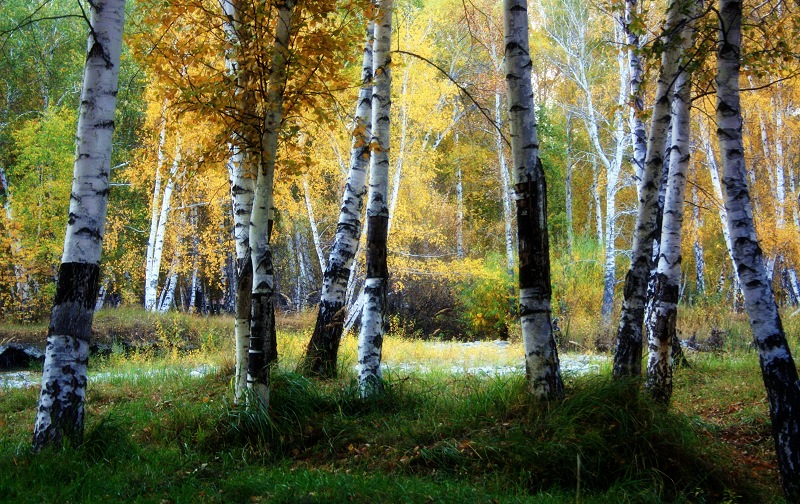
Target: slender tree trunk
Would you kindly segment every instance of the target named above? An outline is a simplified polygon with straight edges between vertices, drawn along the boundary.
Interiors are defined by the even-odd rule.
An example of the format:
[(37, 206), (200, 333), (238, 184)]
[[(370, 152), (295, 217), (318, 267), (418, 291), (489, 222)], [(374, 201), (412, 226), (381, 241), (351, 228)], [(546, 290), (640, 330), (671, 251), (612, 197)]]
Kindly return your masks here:
[(572, 113), (568, 111), (566, 115), (566, 165), (565, 188), (565, 208), (567, 231), (567, 253), (572, 256), (574, 246), (573, 200), (572, 193), (572, 181), (574, 160), (573, 156), (572, 117)]
[(695, 274), (697, 295), (701, 297), (705, 296), (706, 289), (705, 276), (705, 270), (704, 249), (700, 237), (700, 230), (702, 226), (702, 221), (700, 216), (697, 192), (697, 187), (693, 186), (693, 214), (695, 233), (694, 249), (695, 265)]
[(310, 227), (312, 232), (312, 236), (314, 243), (315, 250), (317, 254), (321, 273), (325, 271), (325, 261), (322, 249), (321, 241), (316, 220), (314, 213), (310, 195), (310, 191), (307, 177), (304, 176), (303, 181), (304, 195)]
[(720, 0), (719, 16), (720, 20), (717, 72), (717, 111), (716, 115), (723, 169), (723, 186), (735, 261), (739, 272), (747, 310), (751, 323), (755, 344), (758, 349), (763, 379), (767, 391), (779, 469), (786, 498), (791, 502), (800, 501), (800, 388), (796, 366), (790, 352), (770, 284), (767, 279), (762, 253), (757, 240), (746, 177), (739, 92), (739, 79), (741, 59), (741, 35), (742, 3), (738, 0)]
[(546, 188), (545, 175), (540, 159), (531, 81), (531, 61), (529, 51), (527, 7), (527, 0), (503, 0), (504, 18), (505, 58), (513, 161), (515, 169), (519, 260), (520, 312), (527, 376), (531, 393), (539, 399), (553, 399), (563, 396), (563, 385), (551, 318), (551, 297)]
[(375, 33), (373, 72), (374, 82), (372, 101), (372, 128), (369, 193), (367, 211), (367, 246), (366, 255), (367, 269), (364, 293), (365, 303), (362, 315), (358, 347), (358, 379), (361, 395), (365, 397), (379, 393), (382, 389), (381, 356), (383, 338), (385, 331), (386, 301), (388, 277), (387, 256), (387, 242), (389, 211), (387, 205), (390, 138), (391, 74), (391, 45), (393, 0), (382, 0), (377, 5), (379, 9)]
[(507, 273), (510, 280), (513, 281), (515, 264), (514, 259), (513, 225), (511, 183), (504, 152), (504, 142), (499, 129), (502, 125), (501, 104), (501, 94), (499, 90), (495, 92), (495, 122), (497, 126), (495, 138), (496, 150), (497, 148), (501, 191), (501, 199), (503, 206), (505, 245), (506, 255)]
[(290, 56), (290, 43), (295, 0), (282, 0), (275, 5), (277, 12), (277, 25), (267, 91), (265, 123), (261, 143), (262, 158), (258, 171), (250, 224), (250, 241), (253, 272), (251, 299), (251, 324), (248, 360), (247, 383), (257, 401), (266, 408), (269, 403), (270, 379), (270, 364), (276, 359), (274, 312), (273, 297), (275, 291), (274, 274), (270, 236), (273, 207), (273, 185), (279, 135), (283, 113), (283, 102)]
[(60, 444), (64, 438), (78, 444), (83, 437), (89, 342), (99, 279), (99, 266), (107, 207), (112, 141), (124, 18), (125, 0), (96, 0), (90, 4), (90, 33), (82, 87), (76, 139), (76, 152), (69, 215), (62, 258), (48, 333), (41, 387), (33, 438), (33, 449), (38, 451), (47, 446)]
[(667, 132), (669, 126), (672, 88), (679, 72), (679, 60), (685, 48), (685, 43), (689, 38), (684, 29), (687, 19), (686, 9), (680, 8), (679, 0), (670, 0), (663, 36), (665, 47), (660, 70), (647, 149), (646, 163), (639, 189), (639, 209), (634, 230), (631, 266), (626, 276), (623, 302), (614, 360), (613, 374), (616, 378), (641, 376), (642, 330), (648, 281), (652, 267), (653, 240), (656, 227), (658, 196), (661, 179)]
[(642, 84), (643, 67), (639, 55), (640, 47), (640, 37), (638, 32), (631, 27), (639, 13), (637, 11), (637, 0), (626, 0), (623, 27), (626, 38), (629, 73), (628, 72), (631, 107), (630, 114), (630, 126), (633, 149), (632, 163), (636, 180), (640, 181), (644, 170), (647, 147), (647, 142), (644, 122), (642, 118), (644, 107)]
[(160, 211), (152, 249), (148, 248), (147, 253), (151, 267), (149, 272), (150, 276), (146, 278), (145, 291), (145, 309), (148, 311), (156, 311), (158, 307), (157, 299), (158, 285), (163, 252), (163, 247), (166, 230), (166, 226), (171, 208), (171, 200), (174, 189), (178, 171), (181, 161), (181, 141), (179, 136), (177, 142), (169, 177), (163, 191), (161, 198), (161, 207)]
[(159, 218), (159, 205), (161, 202), (161, 173), (164, 162), (164, 154), (163, 150), (166, 139), (166, 113), (168, 102), (165, 98), (162, 106), (161, 123), (157, 153), (157, 160), (155, 172), (155, 179), (151, 205), (151, 214), (149, 235), (146, 252), (145, 281), (145, 309), (150, 310), (155, 305), (158, 276), (158, 271), (155, 275), (155, 285), (151, 285), (151, 280), (153, 277), (154, 259), (154, 255)]
[(373, 40), (374, 24), (370, 22), (367, 28), (367, 39), (365, 43), (361, 78), (362, 85), (359, 93), (350, 155), (350, 167), (345, 187), (336, 231), (327, 266), (324, 270), (318, 317), (301, 367), (309, 373), (325, 377), (335, 377), (338, 350), (343, 330), (347, 292), (351, 277), (355, 270), (354, 261), (359, 245), (362, 228), (362, 216), (366, 191), (366, 171), (370, 158), (371, 118), (372, 110)]
[(666, 404), (670, 401), (672, 390), (672, 362), (673, 341), (677, 338), (676, 327), (680, 285), (681, 248), (685, 187), (690, 155), (690, 101), (691, 74), (683, 70), (676, 81), (674, 99), (672, 106), (673, 111), (669, 173), (665, 198), (659, 252), (653, 297), (653, 304), (647, 324), (649, 357), (648, 361), (646, 387), (656, 401)]

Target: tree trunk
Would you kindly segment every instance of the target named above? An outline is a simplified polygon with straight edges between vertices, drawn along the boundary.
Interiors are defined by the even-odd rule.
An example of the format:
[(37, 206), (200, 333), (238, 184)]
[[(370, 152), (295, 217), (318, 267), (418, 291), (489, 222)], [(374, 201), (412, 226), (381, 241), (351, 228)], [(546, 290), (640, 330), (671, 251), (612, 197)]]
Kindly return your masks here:
[(531, 80), (531, 62), (529, 51), (527, 7), (526, 0), (503, 0), (504, 18), (505, 55), (512, 151), (515, 173), (519, 261), (520, 315), (525, 353), (526, 371), (530, 392), (539, 399), (553, 399), (563, 396), (563, 385), (551, 318), (551, 296), (549, 250), (547, 223), (547, 201), (545, 175), (540, 161)]
[(251, 325), (248, 358), (247, 386), (253, 391), (255, 399), (266, 408), (269, 404), (270, 378), (271, 363), (278, 358), (274, 335), (275, 331), (273, 298), (274, 292), (274, 272), (270, 236), (273, 208), (273, 185), (279, 135), (282, 121), (284, 92), (287, 80), (293, 17), (295, 0), (282, 0), (275, 5), (277, 12), (277, 24), (267, 91), (266, 104), (267, 108), (261, 145), (262, 158), (258, 171), (250, 224), (250, 241), (253, 272), (251, 299)]
[(83, 437), (89, 342), (99, 279), (99, 268), (108, 197), (112, 141), (124, 18), (125, 0), (96, 0), (91, 3), (90, 33), (81, 94), (76, 140), (76, 152), (69, 215), (62, 258), (48, 333), (41, 387), (33, 438), (33, 450), (38, 451), (47, 446), (60, 444), (65, 438), (77, 444)]
[(717, 129), (723, 168), (723, 186), (735, 261), (737, 265), (755, 343), (758, 349), (762, 375), (768, 396), (779, 469), (786, 498), (791, 502), (800, 502), (800, 389), (797, 370), (790, 352), (770, 284), (767, 280), (762, 253), (756, 237), (751, 203), (746, 179), (747, 175), (742, 138), (742, 123), (739, 92), (739, 79), (741, 59), (741, 33), (742, 3), (737, 0), (720, 0), (719, 16), (720, 20), (717, 71)]
[(151, 279), (153, 276), (153, 268), (155, 245), (159, 219), (159, 205), (161, 202), (161, 173), (164, 162), (164, 154), (163, 150), (166, 139), (166, 113), (168, 102), (165, 98), (162, 106), (161, 121), (161, 125), (157, 150), (157, 157), (154, 186), (151, 204), (151, 214), (149, 235), (146, 252), (145, 279), (145, 309), (150, 311), (154, 305), (155, 307), (158, 276), (156, 272), (155, 286), (151, 285)]
[[(504, 142), (500, 130), (502, 126), (501, 105), (501, 95), (499, 89), (495, 94), (495, 119), (496, 127), (495, 142), (498, 155), (498, 160), (501, 191), (501, 199), (503, 207), (505, 246), (506, 253), (507, 273), (510, 281), (513, 281), (514, 274), (513, 225), (513, 218), (511, 206), (511, 183), (504, 153)], [(509, 301), (513, 303), (513, 295)]]
[(358, 347), (358, 379), (360, 392), (363, 398), (382, 392), (381, 358), (382, 344), (385, 328), (386, 303), (388, 275), (387, 258), (387, 242), (389, 211), (386, 202), (387, 198), (390, 139), (391, 69), (390, 45), (391, 41), (393, 0), (383, 0), (377, 4), (379, 9), (379, 21), (375, 28), (374, 59), (373, 66), (374, 84), (372, 98), (372, 128), (369, 193), (367, 211), (367, 244), (366, 255), (367, 269), (364, 293), (365, 302), (361, 322)]
[(145, 309), (148, 311), (156, 311), (159, 307), (157, 301), (158, 283), (160, 275), (160, 270), (163, 252), (163, 247), (166, 229), (166, 225), (171, 207), (171, 200), (175, 185), (177, 174), (181, 161), (181, 141), (179, 136), (176, 144), (175, 153), (170, 171), (170, 174), (161, 197), (161, 207), (157, 222), (157, 226), (155, 234), (152, 248), (148, 247), (147, 253), (150, 266), (149, 276), (145, 281)]
[(572, 118), (572, 114), (569, 110), (566, 115), (566, 164), (565, 187), (565, 208), (567, 232), (567, 251), (570, 256), (573, 254), (574, 244), (573, 202), (572, 193), (572, 184), (573, 166), (574, 162), (573, 157), (573, 153)]
[(626, 38), (629, 73), (628, 73), (631, 108), (630, 113), (630, 126), (633, 149), (632, 163), (636, 180), (640, 181), (644, 170), (647, 146), (645, 126), (642, 118), (644, 107), (642, 84), (643, 67), (639, 55), (640, 47), (640, 37), (638, 31), (633, 29), (632, 25), (639, 14), (637, 10), (637, 0), (626, 0), (623, 27)]
[(656, 401), (666, 404), (670, 401), (672, 390), (672, 369), (671, 360), (673, 349), (673, 341), (677, 338), (676, 331), (677, 310), (680, 290), (682, 226), (686, 179), (690, 155), (690, 102), (691, 74), (683, 70), (675, 84), (676, 88), (672, 105), (673, 113), (669, 172), (662, 219), (661, 234), (652, 308), (647, 323), (649, 357), (648, 361), (646, 387)]
[(623, 302), (618, 331), (613, 370), (614, 378), (641, 376), (642, 330), (648, 281), (652, 267), (653, 242), (656, 225), (658, 199), (666, 140), (666, 135), (670, 120), (671, 90), (679, 71), (679, 60), (688, 39), (683, 29), (687, 20), (686, 10), (679, 7), (679, 0), (671, 0), (663, 35), (665, 49), (662, 59), (654, 105), (645, 166), (639, 189), (639, 207), (634, 232), (631, 266), (626, 276)]
[(306, 205), (308, 217), (315, 249), (319, 263), (321, 273), (325, 271), (325, 262), (318, 228), (314, 213), (310, 195), (310, 191), (307, 177), (305, 175), (303, 179), (304, 197)]
[(371, 119), (372, 110), (373, 40), (374, 25), (371, 21), (367, 28), (367, 39), (365, 44), (361, 78), (363, 83), (359, 92), (350, 156), (350, 167), (345, 187), (335, 236), (328, 263), (323, 275), (319, 309), (314, 331), (308, 344), (301, 368), (309, 373), (324, 377), (335, 377), (338, 350), (342, 334), (345, 315), (346, 294), (360, 240), (362, 216), (366, 191), (366, 170), (370, 157)]

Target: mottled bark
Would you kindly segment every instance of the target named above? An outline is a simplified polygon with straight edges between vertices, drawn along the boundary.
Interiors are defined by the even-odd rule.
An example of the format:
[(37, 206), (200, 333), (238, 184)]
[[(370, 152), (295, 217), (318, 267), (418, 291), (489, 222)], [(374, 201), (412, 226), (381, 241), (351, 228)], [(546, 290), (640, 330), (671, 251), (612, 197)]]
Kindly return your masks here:
[(796, 367), (787, 342), (770, 284), (767, 279), (763, 255), (756, 238), (752, 206), (746, 181), (747, 175), (742, 137), (742, 120), (739, 93), (739, 82), (741, 58), (741, 36), (742, 4), (740, 0), (720, 0), (720, 22), (717, 69), (717, 129), (723, 168), (723, 187), (734, 256), (759, 357), (762, 374), (769, 401), (770, 413), (779, 469), (786, 498), (791, 502), (800, 502), (800, 384)]
[(350, 154), (350, 167), (345, 187), (334, 241), (323, 277), (319, 309), (314, 331), (308, 344), (301, 368), (309, 373), (325, 377), (335, 377), (338, 350), (342, 334), (345, 315), (346, 293), (359, 243), (362, 228), (361, 221), (366, 191), (366, 171), (370, 158), (371, 119), (372, 107), (373, 23), (369, 22), (367, 30), (367, 39), (365, 44), (361, 77), (362, 85), (359, 93)]
[(651, 311), (647, 323), (649, 357), (648, 361), (646, 387), (656, 401), (667, 404), (671, 398), (672, 388), (672, 362), (673, 342), (677, 338), (676, 329), (678, 302), (680, 297), (681, 249), (685, 188), (690, 156), (690, 98), (691, 74), (683, 70), (675, 84), (676, 89), (672, 106), (672, 126), (668, 176), (663, 211), (660, 242)]
[(295, 0), (283, 0), (275, 5), (277, 12), (276, 32), (268, 84), (266, 103), (267, 107), (261, 144), (262, 157), (257, 176), (253, 207), (250, 223), (250, 241), (253, 272), (251, 307), (251, 331), (249, 343), (247, 385), (254, 393), (254, 398), (265, 407), (269, 405), (270, 367), (276, 357), (273, 296), (274, 292), (274, 271), (270, 241), (270, 231), (273, 208), (273, 186), (278, 140), (282, 120), (284, 92), (287, 80), (293, 17)]
[(639, 188), (639, 206), (634, 232), (631, 265), (625, 280), (624, 296), (618, 331), (613, 370), (614, 378), (641, 376), (642, 332), (648, 282), (652, 268), (653, 241), (655, 237), (658, 199), (667, 133), (670, 121), (671, 93), (679, 71), (679, 61), (689, 37), (683, 30), (688, 19), (687, 11), (679, 0), (671, 0), (662, 39), (665, 48), (662, 59), (652, 116), (651, 128), (648, 140), (646, 162)]
[(386, 298), (388, 278), (388, 271), (386, 262), (389, 209), (387, 205), (390, 138), (391, 66), (392, 0), (383, 0), (378, 5), (379, 11), (375, 30), (374, 57), (373, 66), (374, 84), (372, 98), (372, 129), (369, 190), (367, 212), (367, 241), (366, 258), (367, 268), (364, 293), (365, 304), (362, 315), (358, 346), (358, 379), (361, 395), (366, 397), (379, 393), (382, 389), (381, 357), (383, 336), (385, 332)]
[(551, 295), (545, 174), (540, 161), (531, 77), (531, 61), (529, 51), (527, 4), (526, 0), (504, 0), (505, 69), (508, 92), (509, 116), (517, 208), (520, 302), (520, 317), (525, 354), (526, 372), (530, 392), (539, 399), (553, 399), (563, 396), (563, 385), (551, 317)]
[(38, 451), (47, 446), (59, 444), (66, 439), (78, 444), (83, 436), (89, 342), (99, 279), (99, 268), (107, 207), (113, 130), (125, 5), (125, 0), (97, 0), (91, 4), (90, 33), (82, 87), (76, 139), (76, 153), (68, 219), (64, 247), (49, 328), (41, 386), (33, 437), (33, 449)]

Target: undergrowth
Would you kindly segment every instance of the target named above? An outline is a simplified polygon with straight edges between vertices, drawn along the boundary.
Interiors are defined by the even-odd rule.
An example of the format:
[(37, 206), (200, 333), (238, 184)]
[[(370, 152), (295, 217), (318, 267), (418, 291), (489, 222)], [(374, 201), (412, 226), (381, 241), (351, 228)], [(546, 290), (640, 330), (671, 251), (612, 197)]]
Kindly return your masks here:
[[(309, 334), (299, 326), (279, 333), (282, 352), (279, 369), (273, 372), (270, 410), (231, 402), (232, 361), (224, 344), (211, 344), (189, 353), (117, 354), (93, 361), (93, 366), (117, 378), (91, 381), (87, 401), (88, 426), (83, 444), (34, 455), (29, 451), (37, 389), (3, 390), (0, 402), (0, 502), (337, 502), (369, 500), (395, 502), (781, 502), (769, 434), (769, 418), (755, 357), (745, 349), (733, 359), (729, 353), (691, 355), (691, 365), (676, 374), (674, 403), (668, 410), (651, 402), (635, 383), (614, 381), (600, 375), (569, 378), (566, 399), (545, 405), (531, 400), (522, 374), (493, 377), (449, 372), (388, 372), (384, 394), (372, 400), (360, 399), (352, 371), (354, 344), (350, 337), (343, 342), (344, 361), (339, 379), (318, 382), (287, 370), (293, 369)], [(398, 355), (406, 352), (420, 362), (443, 359), (440, 347), (404, 340), (391, 351)], [(187, 371), (205, 360), (215, 370), (193, 379)]]

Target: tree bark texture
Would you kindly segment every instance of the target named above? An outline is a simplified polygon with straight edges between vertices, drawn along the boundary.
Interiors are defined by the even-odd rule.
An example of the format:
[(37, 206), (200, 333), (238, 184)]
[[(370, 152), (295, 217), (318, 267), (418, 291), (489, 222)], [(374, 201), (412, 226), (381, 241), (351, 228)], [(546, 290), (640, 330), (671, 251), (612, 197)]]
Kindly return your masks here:
[(520, 316), (525, 354), (526, 370), (530, 392), (539, 399), (553, 399), (563, 396), (563, 385), (551, 317), (551, 294), (545, 174), (538, 155), (539, 148), (531, 78), (531, 61), (529, 51), (527, 7), (526, 0), (503, 0), (506, 74), (517, 208), (520, 300)]
[(362, 85), (359, 93), (350, 153), (350, 165), (333, 244), (323, 277), (319, 309), (314, 331), (308, 344), (301, 368), (309, 373), (323, 377), (336, 376), (338, 351), (342, 335), (346, 308), (346, 291), (360, 240), (366, 183), (367, 170), (370, 160), (370, 154), (373, 72), (373, 23), (369, 22), (367, 29), (367, 38), (364, 51), (361, 77)]
[(38, 451), (49, 445), (56, 445), (67, 439), (75, 443), (80, 443), (84, 431), (85, 401), (89, 342), (99, 279), (99, 269), (108, 198), (111, 154), (124, 18), (125, 0), (96, 0), (91, 3), (90, 33), (82, 87), (76, 139), (76, 153), (68, 221), (62, 258), (48, 333), (41, 388), (33, 436), (33, 449)]
[(800, 502), (800, 386), (797, 370), (788, 346), (771, 287), (768, 281), (762, 252), (757, 241), (749, 192), (742, 137), (742, 121), (739, 92), (739, 82), (741, 58), (741, 38), (742, 4), (740, 0), (720, 0), (719, 8), (720, 24), (717, 69), (717, 131), (723, 167), (723, 187), (734, 256), (759, 357), (762, 374), (768, 397), (779, 470), (785, 495), (789, 502)]
[(657, 228), (657, 210), (666, 140), (671, 114), (672, 90), (679, 71), (679, 61), (689, 38), (684, 29), (688, 19), (687, 11), (680, 0), (671, 0), (668, 9), (663, 38), (665, 48), (662, 58), (654, 104), (645, 166), (639, 188), (639, 206), (634, 232), (631, 265), (625, 280), (624, 296), (618, 331), (612, 376), (616, 378), (641, 376), (642, 334), (648, 282), (652, 268), (653, 242)]
[(254, 392), (254, 398), (266, 408), (269, 404), (270, 374), (271, 363), (276, 359), (273, 295), (274, 291), (274, 269), (270, 244), (270, 236), (273, 208), (273, 185), (278, 143), (283, 111), (283, 95), (287, 80), (290, 55), (290, 42), (295, 0), (284, 0), (277, 3), (277, 24), (268, 84), (265, 122), (261, 145), (262, 156), (257, 176), (250, 225), (250, 241), (253, 272), (251, 306), (251, 325), (248, 355), (247, 387)]
[(649, 351), (646, 384), (647, 390), (656, 401), (667, 404), (671, 398), (672, 388), (672, 343), (677, 338), (676, 325), (681, 275), (681, 249), (685, 188), (690, 156), (690, 100), (691, 74), (683, 70), (676, 81), (674, 99), (672, 105), (673, 112), (670, 161), (662, 220), (661, 233), (652, 308), (647, 322), (648, 344)]
[(378, 5), (379, 9), (375, 31), (373, 70), (374, 82), (372, 97), (372, 129), (369, 190), (367, 210), (367, 238), (366, 261), (367, 268), (364, 292), (365, 303), (362, 315), (358, 346), (358, 379), (361, 395), (365, 397), (380, 393), (382, 389), (381, 357), (383, 336), (385, 332), (386, 298), (388, 285), (387, 244), (389, 209), (387, 205), (390, 140), (391, 76), (391, 44), (393, 0), (383, 0)]

